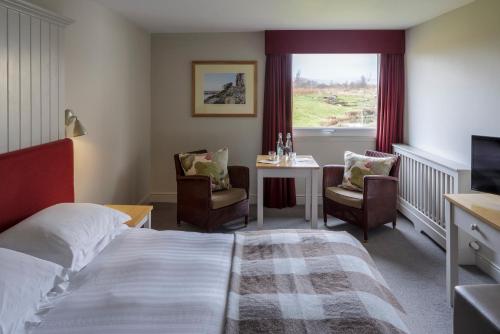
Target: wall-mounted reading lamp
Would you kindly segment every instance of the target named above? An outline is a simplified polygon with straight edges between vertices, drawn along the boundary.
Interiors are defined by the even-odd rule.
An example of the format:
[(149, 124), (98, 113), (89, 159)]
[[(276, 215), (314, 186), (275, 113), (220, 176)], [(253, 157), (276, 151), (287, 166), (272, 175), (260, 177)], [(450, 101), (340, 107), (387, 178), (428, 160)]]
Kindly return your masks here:
[(72, 110), (66, 108), (65, 113), (65, 131), (66, 137), (76, 137), (81, 136), (87, 134), (87, 130), (85, 128), (78, 119), (78, 117), (74, 114)]

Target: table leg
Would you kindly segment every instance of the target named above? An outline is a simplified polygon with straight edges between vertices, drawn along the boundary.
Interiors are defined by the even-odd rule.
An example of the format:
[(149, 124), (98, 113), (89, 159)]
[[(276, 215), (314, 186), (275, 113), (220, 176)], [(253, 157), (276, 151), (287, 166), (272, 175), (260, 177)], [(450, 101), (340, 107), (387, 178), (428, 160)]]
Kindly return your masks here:
[(260, 229), (263, 227), (263, 177), (262, 172), (259, 168), (257, 171), (257, 228)]
[(310, 221), (311, 217), (311, 183), (312, 179), (311, 175), (307, 175), (305, 179), (306, 186), (305, 193), (305, 219), (306, 221)]
[(458, 227), (454, 224), (453, 205), (449, 201), (445, 201), (445, 208), (446, 233), (446, 280), (447, 300), (449, 304), (453, 307), (453, 303), (454, 289), (458, 282)]
[(147, 217), (147, 219), (144, 225), (145, 228), (151, 229), (151, 213), (149, 213)]
[(311, 184), (312, 182), (311, 191), (312, 202), (311, 207), (311, 228), (314, 229), (318, 229), (318, 195), (318, 176), (319, 170), (317, 169), (312, 169), (311, 172)]

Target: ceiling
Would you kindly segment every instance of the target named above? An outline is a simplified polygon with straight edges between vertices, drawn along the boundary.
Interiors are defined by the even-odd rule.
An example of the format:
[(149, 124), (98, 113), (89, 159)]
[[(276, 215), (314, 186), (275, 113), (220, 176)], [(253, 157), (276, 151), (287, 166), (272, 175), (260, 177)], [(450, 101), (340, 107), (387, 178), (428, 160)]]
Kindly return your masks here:
[(97, 0), (104, 5), (128, 18), (148, 31), (156, 33), (213, 32), (229, 32), (260, 31), (268, 29), (404, 29), (421, 23), (474, 1), (475, 0)]

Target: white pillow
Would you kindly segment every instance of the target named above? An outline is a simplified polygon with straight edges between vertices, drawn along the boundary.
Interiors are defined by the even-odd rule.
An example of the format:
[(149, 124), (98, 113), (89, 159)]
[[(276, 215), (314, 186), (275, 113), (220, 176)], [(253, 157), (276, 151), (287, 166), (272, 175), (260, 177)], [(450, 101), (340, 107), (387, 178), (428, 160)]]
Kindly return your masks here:
[(7, 248), (28, 254), (60, 265), (73, 271), (78, 271), (89, 263), (110, 241), (128, 227), (124, 223), (132, 218), (121, 212), (104, 206), (87, 203), (62, 203), (42, 210), (0, 234), (0, 247)]
[(1, 266), (0, 285), (0, 333), (23, 333), (25, 328), (25, 322), (34, 315), (47, 293), (57, 285), (63, 281), (64, 272), (64, 268), (59, 265), (25, 254), (13, 251), (8, 249), (0, 248), (0, 262)]

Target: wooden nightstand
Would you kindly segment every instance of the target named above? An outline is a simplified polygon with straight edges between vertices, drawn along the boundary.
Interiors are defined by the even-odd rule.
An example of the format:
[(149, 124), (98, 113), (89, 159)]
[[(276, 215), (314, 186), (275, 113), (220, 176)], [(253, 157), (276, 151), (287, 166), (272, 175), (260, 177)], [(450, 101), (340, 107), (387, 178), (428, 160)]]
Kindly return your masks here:
[(129, 227), (136, 228), (140, 228), (143, 226), (146, 228), (151, 228), (151, 211), (153, 210), (153, 206), (147, 205), (106, 205), (106, 206), (122, 212), (128, 214), (132, 219), (126, 223)]

